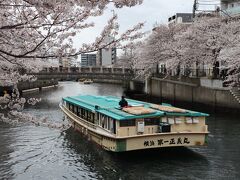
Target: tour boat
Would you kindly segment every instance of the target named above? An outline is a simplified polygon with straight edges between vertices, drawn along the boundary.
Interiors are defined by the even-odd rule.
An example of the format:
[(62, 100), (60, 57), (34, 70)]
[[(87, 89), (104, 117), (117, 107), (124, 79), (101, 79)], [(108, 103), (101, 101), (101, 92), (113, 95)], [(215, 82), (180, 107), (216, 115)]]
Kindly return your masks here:
[(94, 82), (90, 79), (87, 79), (82, 82), (85, 84), (90, 84)]
[(86, 80), (84, 78), (80, 78), (79, 80), (78, 78), (78, 82), (84, 82)]
[(73, 128), (86, 136), (90, 140), (101, 146), (103, 148), (109, 151), (118, 152), (155, 148), (184, 146), (200, 146), (205, 145), (208, 133), (208, 127), (205, 123), (205, 120), (208, 114), (174, 107), (168, 104), (161, 104), (161, 105), (134, 100), (127, 98), (128, 106), (123, 108), (119, 107), (120, 97), (108, 96), (78, 95), (80, 96), (66, 97), (62, 98), (62, 102), (60, 103), (60, 107), (71, 124)]

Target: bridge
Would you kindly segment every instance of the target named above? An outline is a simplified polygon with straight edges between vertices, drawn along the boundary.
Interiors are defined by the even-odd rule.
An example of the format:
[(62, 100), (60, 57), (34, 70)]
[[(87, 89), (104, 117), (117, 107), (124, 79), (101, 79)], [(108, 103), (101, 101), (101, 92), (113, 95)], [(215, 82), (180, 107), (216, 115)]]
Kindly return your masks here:
[(45, 68), (41, 71), (37, 73), (27, 73), (30, 75), (34, 75), (40, 79), (49, 80), (47, 79), (64, 80), (76, 80), (76, 81), (80, 79), (91, 79), (96, 82), (103, 82), (118, 83), (122, 83), (130, 80), (133, 79), (134, 75), (134, 71), (128, 68), (117, 68), (97, 67), (48, 67), (50, 68)]

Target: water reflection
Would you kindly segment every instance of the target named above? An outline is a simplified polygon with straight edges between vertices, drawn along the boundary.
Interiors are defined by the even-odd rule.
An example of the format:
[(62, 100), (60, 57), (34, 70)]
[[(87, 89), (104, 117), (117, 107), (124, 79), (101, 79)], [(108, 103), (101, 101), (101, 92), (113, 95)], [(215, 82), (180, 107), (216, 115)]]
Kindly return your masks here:
[(111, 179), (111, 177), (115, 177), (117, 179), (140, 179), (165, 177), (167, 178), (176, 176), (177, 178), (179, 172), (188, 172), (190, 167), (195, 166), (199, 166), (195, 170), (201, 169), (202, 172), (207, 171), (208, 167), (208, 162), (206, 158), (200, 154), (196, 152), (186, 148), (176, 148), (156, 149), (145, 151), (136, 151), (125, 153), (109, 153), (103, 150), (94, 144), (86, 140), (80, 135), (72, 129), (68, 129), (64, 137), (65, 140), (63, 146), (64, 149), (67, 148), (71, 149), (76, 154), (81, 155), (81, 161), (90, 168), (91, 168), (98, 174), (98, 178), (101, 177), (104, 179)]
[(15, 143), (15, 139), (10, 135), (14, 134), (14, 129), (11, 129), (11, 127), (9, 124), (1, 123), (0, 121), (0, 146), (1, 144), (0, 153), (0, 171), (1, 179), (7, 179), (13, 176), (13, 172), (11, 170), (11, 165), (8, 163), (11, 159), (10, 154), (14, 151), (14, 147), (13, 147), (10, 145)]
[[(45, 127), (37, 127), (31, 124), (26, 123), (15, 126), (0, 123), (0, 179), (103, 179), (237, 179), (239, 176), (239, 164), (240, 154), (238, 148), (240, 145), (240, 126), (239, 117), (234, 116), (232, 117), (227, 114), (212, 114), (208, 119), (210, 133), (208, 147), (194, 148), (169, 148), (146, 151), (135, 151), (127, 153), (108, 153), (86, 139), (71, 128), (63, 132)], [(43, 101), (35, 106), (28, 106), (25, 111), (33, 114), (40, 118), (46, 116), (52, 123), (61, 123), (63, 115), (59, 109), (58, 105), (62, 97), (80, 94), (113, 95), (122, 96), (122, 89), (120, 86), (105, 84), (97, 84), (85, 85), (75, 82), (62, 82), (59, 88), (32, 94), (24, 94), (28, 97), (41, 97)]]

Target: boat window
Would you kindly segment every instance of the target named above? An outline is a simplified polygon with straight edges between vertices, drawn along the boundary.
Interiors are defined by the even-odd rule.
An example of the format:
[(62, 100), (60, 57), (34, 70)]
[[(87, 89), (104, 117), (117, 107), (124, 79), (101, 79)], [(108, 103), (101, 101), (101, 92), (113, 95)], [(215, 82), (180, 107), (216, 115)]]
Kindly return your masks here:
[(96, 111), (94, 114), (94, 118), (93, 118), (94, 120), (94, 124), (98, 125), (99, 124), (98, 113)]
[(111, 132), (115, 134), (115, 120), (111, 118), (109, 118), (109, 129)]
[(100, 113), (97, 113), (97, 119), (96, 124), (100, 126), (101, 122), (100, 124)]
[[(96, 124), (97, 124), (103, 128), (108, 130), (115, 134), (116, 132), (116, 120), (111, 118), (112, 117), (109, 117), (105, 115), (98, 113), (97, 114), (97, 120)], [(93, 112), (93, 121), (95, 116), (95, 115)]]
[(82, 117), (82, 108), (79, 107), (79, 116)]
[(146, 126), (151, 125), (159, 125), (160, 120), (158, 119), (160, 118), (146, 118), (145, 117), (144, 122)]
[(71, 104), (71, 109), (72, 113), (74, 110), (74, 106), (75, 105)]
[(117, 120), (113, 119), (113, 128), (111, 130), (112, 133), (116, 134), (116, 121)]
[(100, 113), (97, 113), (97, 119), (100, 120), (101, 118), (100, 117)]
[(131, 119), (133, 120), (121, 120), (120, 123), (120, 127), (134, 126), (137, 125), (135, 123), (135, 119)]
[(86, 114), (86, 118), (89, 122), (90, 116), (89, 111), (85, 110)]
[(73, 111), (73, 105), (71, 104), (69, 104), (69, 109), (72, 113)]
[(74, 106), (74, 114), (77, 114), (77, 106)]
[(101, 125), (104, 129), (106, 123), (105, 120), (105, 116), (103, 115), (101, 115)]
[(87, 121), (89, 121), (91, 117), (90, 112), (87, 110), (85, 110), (86, 117)]
[(87, 120), (91, 122), (93, 122), (94, 118), (93, 120), (93, 113), (87, 110), (86, 109), (87, 113)]
[(109, 116), (107, 119), (107, 129), (110, 130), (111, 130), (111, 118)]
[(102, 117), (100, 120), (100, 126), (103, 127), (104, 127), (104, 123)]
[(111, 130), (112, 126), (111, 128), (112, 124), (112, 118), (111, 117), (107, 117), (107, 128), (110, 132)]
[(81, 117), (84, 118), (85, 118), (85, 109), (81, 108)]
[(94, 123), (95, 118), (95, 114), (90, 111), (80, 107), (76, 106), (74, 108), (74, 113), (78, 115), (79, 117), (83, 118), (88, 121), (92, 123)]
[(93, 122), (95, 122), (96, 118), (95, 119), (96, 114), (94, 112), (93, 115)]
[(98, 124), (102, 127), (104, 127), (103, 123), (104, 124), (103, 120), (104, 122), (104, 118), (100, 113), (100, 117), (99, 121), (100, 119), (99, 123), (101, 124)]
[(105, 129), (108, 129), (108, 118), (109, 117), (105, 116), (104, 121), (105, 121), (104, 126)]
[(81, 117), (80, 116), (81, 112), (80, 114), (81, 108), (79, 107), (77, 107), (77, 116)]
[(108, 120), (106, 116), (104, 118), (104, 128), (107, 129), (108, 127)]
[(103, 128), (107, 129), (107, 122), (108, 124), (107, 120), (107, 116), (100, 114), (100, 126)]

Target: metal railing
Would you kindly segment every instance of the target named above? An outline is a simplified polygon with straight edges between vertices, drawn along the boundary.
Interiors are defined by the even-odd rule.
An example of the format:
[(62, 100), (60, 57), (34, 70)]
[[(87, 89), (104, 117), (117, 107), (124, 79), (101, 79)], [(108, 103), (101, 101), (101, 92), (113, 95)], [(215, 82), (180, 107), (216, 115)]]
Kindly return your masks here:
[(160, 75), (180, 76), (193, 77), (208, 77), (214, 79), (225, 79), (227, 75), (227, 70), (221, 70), (218, 68), (199, 69), (193, 68), (178, 68), (169, 70), (162, 68), (160, 68), (158, 72), (154, 73), (155, 75), (159, 74)]
[(222, 11), (221, 14), (223, 16), (235, 16), (240, 15), (240, 6), (235, 6), (237, 7), (234, 7), (226, 9), (222, 9), (223, 13)]
[(101, 73), (118, 74), (133, 74), (133, 70), (128, 68), (117, 68), (97, 67), (47, 67), (49, 68), (44, 68), (38, 73)]

